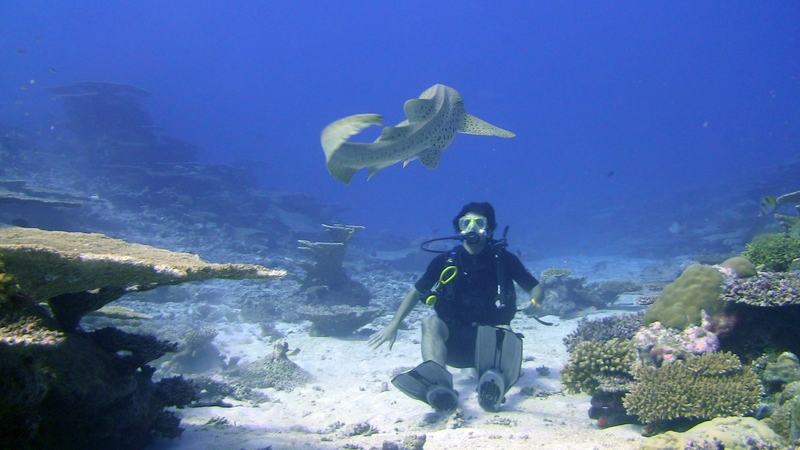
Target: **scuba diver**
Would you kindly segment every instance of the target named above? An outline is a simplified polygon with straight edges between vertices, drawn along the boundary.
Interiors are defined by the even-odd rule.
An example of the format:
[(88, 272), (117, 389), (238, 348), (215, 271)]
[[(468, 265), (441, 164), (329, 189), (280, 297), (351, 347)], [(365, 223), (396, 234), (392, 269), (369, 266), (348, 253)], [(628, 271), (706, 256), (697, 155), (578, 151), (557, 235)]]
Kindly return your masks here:
[(480, 406), (487, 411), (497, 411), (505, 399), (505, 394), (519, 378), (522, 360), (522, 335), (511, 331), (510, 324), (517, 310), (514, 282), (530, 295), (532, 304), (538, 306), (537, 299), (543, 299), (543, 289), (515, 255), (505, 250), (505, 235), (499, 240), (492, 239), (496, 225), (494, 208), (487, 202), (471, 202), (464, 206), (452, 222), (458, 236), (430, 240), (422, 244), (423, 250), (432, 251), (425, 246), (436, 240), (459, 239), (464, 243), (434, 258), (423, 275), (403, 300), (391, 322), (382, 330), (372, 335), (367, 343), (374, 350), (387, 341), (391, 351), (400, 324), (421, 300), (437, 313), (422, 320), (422, 363), (410, 371), (396, 376), (392, 381), (393, 385), (410, 397), (427, 403), (438, 411), (452, 410), (458, 406), (458, 393), (453, 389), (452, 376), (445, 366), (477, 369), (479, 379), (478, 388)]

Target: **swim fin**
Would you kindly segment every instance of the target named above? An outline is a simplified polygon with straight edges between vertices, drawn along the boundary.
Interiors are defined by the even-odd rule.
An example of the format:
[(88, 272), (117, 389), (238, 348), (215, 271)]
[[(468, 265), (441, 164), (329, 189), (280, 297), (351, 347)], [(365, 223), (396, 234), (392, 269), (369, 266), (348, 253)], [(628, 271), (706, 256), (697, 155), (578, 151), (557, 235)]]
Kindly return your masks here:
[(493, 412), (498, 410), (501, 404), (505, 402), (505, 394), (519, 378), (521, 369), (522, 357), (522, 341), (521, 336), (508, 329), (490, 326), (479, 326), (477, 335), (475, 361), (479, 377), (478, 390), (479, 403), (484, 410)]
[(410, 371), (398, 375), (391, 380), (392, 384), (401, 391), (410, 397), (427, 403), (438, 411), (445, 411), (455, 409), (458, 403), (458, 395), (453, 389), (452, 376), (447, 369), (429, 359)]

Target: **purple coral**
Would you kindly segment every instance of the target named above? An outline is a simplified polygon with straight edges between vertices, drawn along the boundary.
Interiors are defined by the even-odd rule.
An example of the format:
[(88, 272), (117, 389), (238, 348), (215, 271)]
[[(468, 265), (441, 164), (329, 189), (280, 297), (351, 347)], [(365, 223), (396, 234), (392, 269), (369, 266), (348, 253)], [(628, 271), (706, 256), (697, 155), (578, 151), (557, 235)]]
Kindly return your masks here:
[(760, 272), (755, 277), (734, 280), (726, 289), (722, 296), (723, 301), (737, 303), (742, 303), (754, 306), (770, 307), (794, 304), (800, 304), (800, 274), (780, 272)]

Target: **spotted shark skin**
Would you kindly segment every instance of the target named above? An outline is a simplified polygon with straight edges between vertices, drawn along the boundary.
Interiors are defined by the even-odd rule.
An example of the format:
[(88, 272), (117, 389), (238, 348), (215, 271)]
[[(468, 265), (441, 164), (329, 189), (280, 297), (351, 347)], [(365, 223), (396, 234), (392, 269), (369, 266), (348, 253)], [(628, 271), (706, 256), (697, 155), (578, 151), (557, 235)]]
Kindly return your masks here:
[(438, 166), (441, 153), (451, 144), (457, 133), (502, 137), (506, 138), (515, 137), (514, 133), (501, 129), (465, 112), (462, 96), (455, 89), (441, 84), (436, 84), (421, 94), (419, 98), (405, 101), (404, 110), (407, 119), (396, 126), (388, 126), (383, 129), (380, 137), (373, 143), (348, 142), (349, 138), (369, 126), (383, 124), (383, 117), (377, 114), (362, 114), (346, 117), (330, 124), (322, 131), (321, 142), (326, 158), (326, 165), (332, 176), (348, 185), (357, 171), (366, 167), (370, 178), (383, 169), (402, 161), (404, 166), (417, 158), (427, 168), (434, 169)]

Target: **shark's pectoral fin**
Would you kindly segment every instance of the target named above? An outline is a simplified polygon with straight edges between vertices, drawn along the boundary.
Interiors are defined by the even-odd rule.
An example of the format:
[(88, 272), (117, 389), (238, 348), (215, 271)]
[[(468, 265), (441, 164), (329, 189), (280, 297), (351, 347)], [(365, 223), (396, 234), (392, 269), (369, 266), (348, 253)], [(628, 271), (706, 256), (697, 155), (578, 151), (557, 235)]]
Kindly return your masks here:
[(467, 113), (464, 113), (464, 119), (461, 127), (458, 132), (466, 134), (493, 136), (508, 138), (514, 137), (516, 135), (511, 132), (492, 125), (478, 118)]
[(404, 112), (408, 120), (408, 121), (425, 120), (435, 112), (435, 107), (436, 105), (435, 100), (431, 99), (418, 98), (416, 99), (411, 99), (406, 101), (404, 105)]
[(441, 153), (442, 153), (442, 149), (428, 148), (417, 155), (422, 165), (429, 169), (435, 169), (438, 167)]
[(333, 177), (342, 182), (348, 185), (358, 169), (338, 164), (328, 164), (327, 167), (329, 172)]
[(374, 114), (359, 114), (340, 119), (328, 125), (322, 132), (321, 137), (321, 141), (326, 157), (326, 161), (330, 161), (334, 153), (352, 136), (358, 133), (362, 130), (372, 125), (381, 125), (383, 121), (382, 115)]
[(396, 163), (395, 161), (391, 161), (391, 162), (384, 163), (371, 165), (370, 166), (366, 166), (369, 172), (368, 179), (371, 179), (375, 174), (384, 169)]

